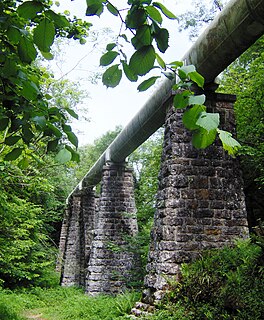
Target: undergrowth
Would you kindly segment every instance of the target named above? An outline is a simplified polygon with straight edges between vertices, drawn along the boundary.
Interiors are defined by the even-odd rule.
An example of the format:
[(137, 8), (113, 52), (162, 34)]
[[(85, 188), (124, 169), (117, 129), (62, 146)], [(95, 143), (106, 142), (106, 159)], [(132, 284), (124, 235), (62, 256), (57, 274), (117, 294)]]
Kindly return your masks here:
[[(162, 304), (158, 306), (156, 313), (140, 319), (168, 320), (264, 320), (264, 240), (260, 238), (252, 243), (250, 240), (237, 241), (234, 248), (227, 247), (219, 250), (205, 252), (202, 258), (190, 264), (182, 265), (182, 277), (181, 282), (171, 281), (170, 290)], [(75, 288), (64, 288), (58, 287), (49, 289), (35, 288), (16, 291), (0, 290), (0, 320), (24, 320), (26, 315), (43, 314), (43, 319), (52, 320), (100, 320), (129, 319), (129, 314), (136, 301), (140, 301), (140, 294), (136, 292), (128, 292), (115, 297), (109, 296), (88, 297), (82, 290)]]
[(205, 252), (202, 258), (191, 264), (184, 264), (182, 267), (182, 278), (181, 282), (171, 283), (170, 291), (157, 312), (151, 319), (160, 320), (166, 319), (189, 320), (260, 320), (264, 319), (264, 241), (260, 239), (251, 244), (250, 240), (238, 240), (234, 248), (225, 247), (221, 250), (217, 250)]
[(107, 296), (90, 297), (84, 294), (82, 290), (75, 288), (63, 288), (59, 287), (57, 288), (49, 289), (35, 288), (22, 291), (13, 291), (4, 290), (0, 291), (0, 320), (22, 320), (27, 319), (26, 315), (42, 314), (43, 318), (50, 320), (82, 320), (98, 320), (127, 319), (126, 315), (130, 312), (136, 301), (140, 299), (139, 293), (133, 292), (128, 292), (115, 297)]

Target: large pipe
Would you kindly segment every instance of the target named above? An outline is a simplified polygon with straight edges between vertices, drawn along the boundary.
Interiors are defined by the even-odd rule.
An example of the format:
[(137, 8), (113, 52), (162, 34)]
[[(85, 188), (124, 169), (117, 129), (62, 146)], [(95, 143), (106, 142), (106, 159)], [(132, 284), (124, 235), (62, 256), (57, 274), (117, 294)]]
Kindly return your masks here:
[[(264, 32), (264, 0), (232, 0), (223, 10), (197, 40), (188, 52), (184, 56), (182, 60), (187, 64), (192, 64), (196, 66), (196, 70), (204, 76), (206, 83), (213, 82), (216, 77), (232, 62), (238, 57), (258, 39)], [(84, 185), (89, 186), (93, 186), (100, 182), (102, 169), (107, 159), (119, 163), (124, 161), (127, 156), (131, 153), (154, 133), (157, 129), (163, 125), (165, 120), (166, 106), (165, 102), (172, 94), (172, 88), (173, 82), (167, 79), (163, 83), (150, 98), (142, 108), (130, 122), (121, 132), (85, 176), (82, 182), (77, 186), (75, 190), (80, 188)]]

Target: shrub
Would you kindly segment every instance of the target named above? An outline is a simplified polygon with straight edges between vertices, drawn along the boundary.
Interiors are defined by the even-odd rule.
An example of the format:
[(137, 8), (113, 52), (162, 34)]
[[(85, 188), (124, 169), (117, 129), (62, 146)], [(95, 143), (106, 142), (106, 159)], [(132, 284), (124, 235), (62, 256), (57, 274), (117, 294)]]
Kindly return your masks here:
[(221, 250), (216, 250), (205, 252), (202, 258), (190, 264), (186, 264), (182, 266), (182, 278), (181, 282), (171, 283), (171, 291), (167, 297), (166, 302), (152, 319), (163, 319), (159, 316), (165, 312), (167, 319), (188, 320), (186, 319), (195, 320), (205, 319), (212, 320), (220, 320), (224, 319), (237, 320), (264, 319), (264, 289), (263, 285), (264, 275), (264, 256), (263, 245), (263, 240), (259, 240), (253, 243), (248, 240), (238, 240), (234, 248), (226, 247)]

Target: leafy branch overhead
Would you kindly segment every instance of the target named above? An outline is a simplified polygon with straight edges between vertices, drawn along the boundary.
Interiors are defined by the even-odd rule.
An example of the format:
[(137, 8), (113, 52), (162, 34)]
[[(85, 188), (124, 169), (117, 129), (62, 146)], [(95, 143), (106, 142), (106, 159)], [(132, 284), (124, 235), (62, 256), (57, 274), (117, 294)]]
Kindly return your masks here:
[(0, 129), (1, 133), (0, 150), (5, 156), (5, 160), (15, 160), (19, 157), (36, 157), (33, 151), (37, 142), (41, 140), (46, 143), (46, 151), (57, 151), (59, 143), (67, 138), (69, 143), (64, 143), (66, 149), (63, 153), (69, 152), (68, 158), (75, 160), (79, 159), (76, 152), (78, 141), (76, 136), (66, 124), (71, 116), (77, 119), (77, 115), (72, 108), (49, 104), (52, 97), (44, 93), (42, 86), (43, 78), (47, 79), (51, 77), (34, 63), (39, 55), (48, 60), (53, 58), (51, 49), (56, 37), (72, 38), (84, 43), (87, 32), (91, 24), (80, 20), (75, 17), (71, 19), (65, 15), (59, 14), (51, 10), (52, 3), (46, 0), (32, 1), (20, 1), (9, 0), (0, 2), (0, 46), (1, 50), (0, 59)]
[(105, 8), (113, 14), (121, 19), (121, 31), (123, 26), (132, 36), (131, 41), (134, 51), (129, 60), (123, 52), (122, 40), (128, 42), (128, 35), (121, 32), (117, 38), (116, 43), (109, 43), (106, 47), (107, 52), (101, 56), (100, 63), (101, 66), (110, 66), (105, 71), (102, 78), (103, 84), (109, 87), (115, 87), (120, 83), (123, 73), (131, 81), (137, 81), (140, 76), (145, 76), (153, 69), (159, 68), (161, 75), (152, 76), (138, 85), (139, 92), (144, 91), (153, 86), (162, 75), (172, 80), (179, 79), (178, 83), (172, 88), (178, 92), (174, 98), (174, 104), (175, 108), (184, 108), (189, 107), (184, 114), (184, 126), (193, 132), (193, 145), (198, 148), (205, 148), (212, 144), (218, 135), (224, 148), (233, 157), (240, 146), (230, 133), (218, 129), (219, 125), (219, 114), (207, 113), (204, 105), (205, 99), (204, 95), (196, 96), (190, 89), (192, 84), (196, 84), (198, 87), (203, 88), (204, 80), (202, 76), (198, 73), (193, 65), (184, 66), (182, 62), (176, 61), (167, 65), (160, 55), (166, 51), (169, 46), (169, 31), (161, 27), (164, 15), (170, 19), (177, 19), (175, 15), (166, 8), (162, 3), (141, 0), (127, 1), (132, 6), (127, 10), (125, 19), (122, 16), (123, 10), (119, 10), (108, 1), (96, 0), (87, 0), (87, 15), (95, 15), (100, 16), (103, 12)]
[[(68, 106), (50, 104), (53, 97), (43, 91), (42, 80), (46, 75), (35, 63), (37, 57), (41, 56), (45, 59), (53, 59), (51, 49), (54, 42), (57, 37), (73, 38), (83, 44), (91, 24), (75, 17), (71, 19), (65, 14), (59, 14), (52, 10), (52, 1), (45, 0), (29, 1), (8, 0), (0, 2), (0, 46), (1, 50), (0, 59), (0, 75), (1, 79), (0, 88), (0, 129), (2, 138), (0, 142), (0, 153), (5, 154), (5, 160), (15, 160), (19, 158), (36, 157), (36, 150), (35, 145), (39, 140), (46, 144), (46, 150), (56, 152), (56, 159), (63, 163), (69, 160), (78, 161), (79, 157), (76, 151), (78, 140), (68, 123), (70, 117), (79, 118), (74, 110)], [(214, 137), (218, 134), (228, 152), (233, 155), (238, 145), (232, 137), (219, 131), (218, 126), (217, 116), (208, 114), (203, 107), (203, 99), (195, 96), (190, 89), (191, 83), (196, 83), (199, 87), (203, 87), (203, 77), (195, 70), (194, 66), (184, 66), (179, 61), (167, 65), (161, 56), (169, 46), (169, 31), (161, 26), (164, 18), (176, 20), (176, 16), (161, 3), (150, 0), (127, 0), (128, 8), (119, 10), (111, 1), (101, 0), (86, 0), (87, 5), (86, 16), (100, 16), (105, 10), (121, 20), (120, 32), (115, 42), (109, 43), (106, 47), (106, 51), (100, 59), (100, 65), (107, 68), (103, 74), (102, 81), (108, 87), (116, 87), (124, 74), (130, 81), (134, 82), (154, 69), (161, 72), (140, 83), (137, 90), (144, 91), (153, 85), (163, 75), (173, 80), (177, 74), (180, 81), (174, 89), (184, 89), (174, 98), (174, 103), (177, 108), (193, 107), (187, 110), (185, 115), (187, 126), (194, 121), (193, 114), (198, 115), (193, 125), (193, 142), (196, 147), (205, 147), (214, 141)], [(133, 51), (130, 58), (124, 51), (124, 42), (132, 43)]]
[[(156, 53), (156, 49), (163, 54), (169, 46), (169, 34), (168, 30), (162, 27), (163, 17), (171, 19), (177, 19), (175, 15), (170, 11), (161, 3), (150, 0), (146, 0), (128, 1), (129, 9), (125, 10), (116, 8), (110, 1), (96, 0), (87, 0), (87, 9), (86, 13), (89, 17), (95, 15), (99, 17), (106, 10), (121, 20), (121, 25), (120, 32), (115, 43), (108, 44), (106, 48), (107, 52), (100, 58), (100, 66), (108, 66), (112, 64), (104, 73), (103, 78), (103, 83), (108, 87), (115, 87), (120, 83), (123, 73), (131, 81), (137, 81), (139, 76), (143, 76), (150, 72), (154, 67), (156, 60), (159, 65), (165, 64), (160, 56)], [(132, 43), (134, 52), (129, 59), (123, 50), (123, 41)], [(154, 77), (147, 83), (150, 87), (150, 83), (154, 84)], [(140, 90), (145, 89), (144, 84), (138, 88)], [(124, 17), (124, 11), (127, 15)]]

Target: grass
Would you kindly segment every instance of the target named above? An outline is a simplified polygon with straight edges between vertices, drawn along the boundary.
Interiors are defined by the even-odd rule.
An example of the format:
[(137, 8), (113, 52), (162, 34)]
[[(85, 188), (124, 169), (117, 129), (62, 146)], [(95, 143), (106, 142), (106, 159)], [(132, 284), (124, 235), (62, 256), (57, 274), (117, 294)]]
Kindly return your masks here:
[[(238, 241), (234, 247), (204, 252), (202, 258), (190, 264), (182, 265), (182, 282), (170, 282), (170, 291), (162, 303), (154, 314), (138, 319), (166, 320), (264, 320), (264, 241), (262, 237), (252, 242), (248, 240)], [(20, 320), (31, 319), (46, 320), (101, 320), (130, 319), (129, 314), (136, 301), (140, 301), (140, 294), (136, 292), (128, 292), (115, 297), (109, 296), (88, 297), (82, 290), (75, 288), (63, 288), (58, 286), (50, 289), (33, 288), (18, 291), (0, 290), (0, 320)]]
[(140, 300), (140, 294), (133, 292), (128, 292), (115, 297), (107, 296), (90, 297), (84, 294), (82, 290), (75, 288), (63, 288), (60, 287), (52, 289), (46, 289), (36, 288), (28, 290), (13, 292), (5, 290), (0, 291), (0, 320), (20, 320), (29, 319), (29, 315), (34, 316), (40, 315), (35, 319), (56, 320), (99, 320), (128, 319), (127, 313), (128, 314), (136, 301)]

